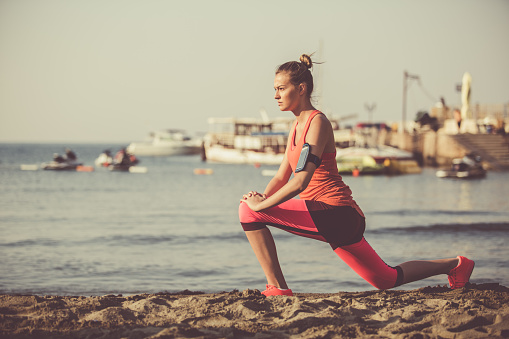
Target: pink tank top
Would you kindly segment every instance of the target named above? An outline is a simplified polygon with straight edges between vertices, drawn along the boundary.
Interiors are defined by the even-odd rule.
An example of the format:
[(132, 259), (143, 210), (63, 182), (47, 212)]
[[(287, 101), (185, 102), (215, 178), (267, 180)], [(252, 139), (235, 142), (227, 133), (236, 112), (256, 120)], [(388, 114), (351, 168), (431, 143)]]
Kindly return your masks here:
[[(349, 187), (343, 181), (338, 171), (336, 159), (336, 152), (332, 153), (323, 153), (321, 157), (322, 161), (320, 165), (315, 171), (306, 189), (299, 195), (300, 199), (320, 201), (329, 205), (338, 206), (350, 206), (356, 209), (362, 217), (364, 216), (361, 210), (352, 197), (352, 193)], [(288, 160), (294, 174), (295, 170), (306, 135), (312, 120), (317, 114), (323, 114), (319, 111), (315, 109), (309, 117), (307, 121), (302, 134), (299, 140), (295, 140), (297, 123), (291, 133), (290, 146), (287, 153)]]

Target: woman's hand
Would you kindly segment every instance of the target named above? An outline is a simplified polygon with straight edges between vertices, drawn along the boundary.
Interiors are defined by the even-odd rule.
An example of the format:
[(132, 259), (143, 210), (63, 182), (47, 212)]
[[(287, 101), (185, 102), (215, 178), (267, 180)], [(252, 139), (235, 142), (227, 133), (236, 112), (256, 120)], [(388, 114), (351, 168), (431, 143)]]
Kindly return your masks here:
[(243, 198), (240, 200), (242, 201), (250, 197), (258, 195), (258, 196), (262, 196), (262, 197), (266, 198), (266, 195), (264, 194), (259, 193), (255, 191), (251, 191), (248, 193), (243, 195)]
[(259, 211), (261, 210), (259, 207), (260, 203), (267, 199), (265, 194), (262, 194), (255, 191), (251, 191), (247, 194), (244, 194), (242, 199), (240, 201), (245, 203), (249, 206), (251, 210), (255, 211)]

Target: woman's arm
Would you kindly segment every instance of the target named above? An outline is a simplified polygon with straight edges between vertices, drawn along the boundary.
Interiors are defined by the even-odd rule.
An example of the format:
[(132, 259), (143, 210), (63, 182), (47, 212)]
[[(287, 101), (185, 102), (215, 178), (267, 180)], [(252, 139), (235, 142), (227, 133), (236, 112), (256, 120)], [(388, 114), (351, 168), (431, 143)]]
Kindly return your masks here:
[(287, 155), (291, 145), (291, 142), (293, 142), (293, 132), (295, 128), (297, 121), (295, 120), (292, 124), (289, 131), (288, 135), (286, 148), (283, 160), (282, 161), (275, 176), (270, 180), (265, 189), (264, 194), (265, 197), (272, 195), (280, 189), (287, 183), (291, 176), (292, 172), (291, 167), (289, 163)]
[[(289, 178), (291, 174), (291, 168), (288, 172), (289, 164), (286, 154), (284, 160), (278, 172), (268, 185), (265, 191), (266, 196), (258, 195), (254, 194), (242, 200), (247, 203), (250, 208), (255, 211), (260, 211), (280, 204), (296, 196), (306, 189), (311, 179), (316, 168), (315, 164), (308, 162), (303, 170), (295, 174), (293, 178), (289, 181), (283, 181), (280, 179)], [(310, 125), (306, 138), (306, 142), (310, 144), (311, 148), (311, 153), (321, 158), (323, 152), (331, 147), (330, 139), (333, 132), (329, 121), (324, 116), (320, 114), (313, 119)], [(283, 166), (286, 160), (287, 165)]]
[(267, 185), (264, 192), (264, 196), (271, 196), (285, 185), (291, 177), (292, 171), (288, 161), (286, 153), (285, 154), (283, 160), (277, 172)]

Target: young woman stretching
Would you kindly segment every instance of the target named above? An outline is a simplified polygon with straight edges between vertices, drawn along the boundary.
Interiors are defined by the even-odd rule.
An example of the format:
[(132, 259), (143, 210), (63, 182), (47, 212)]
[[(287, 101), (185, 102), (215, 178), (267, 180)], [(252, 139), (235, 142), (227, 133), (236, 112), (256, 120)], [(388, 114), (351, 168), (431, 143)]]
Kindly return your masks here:
[[(284, 278), (278, 259), (274, 240), (266, 225), (270, 225), (298, 235), (327, 242), (338, 256), (363, 278), (378, 289), (388, 289), (407, 283), (440, 274), (447, 274), (450, 285), (453, 289), (462, 287), (468, 282), (474, 267), (473, 261), (461, 256), (455, 258), (405, 262), (394, 267), (388, 265), (381, 259), (364, 238), (365, 218), (363, 213), (352, 197), (350, 188), (343, 182), (337, 168), (335, 143), (332, 127), (326, 116), (314, 108), (311, 103), (311, 94), (313, 90), (313, 80), (310, 70), (312, 63), (310, 56), (302, 55), (299, 62), (294, 61), (288, 62), (278, 67), (274, 80), (275, 97), (281, 111), (291, 111), (296, 117), (291, 129), (284, 158), (277, 173), (267, 186), (263, 194), (253, 191), (243, 195), (239, 209), (239, 215), (241, 224), (267, 279), (266, 290), (262, 292), (265, 296), (282, 295), (293, 295)], [(300, 156), (303, 148), (309, 147), (309, 154)], [(300, 199), (291, 199), (299, 195)], [(290, 180), (292, 172), (295, 176)]]

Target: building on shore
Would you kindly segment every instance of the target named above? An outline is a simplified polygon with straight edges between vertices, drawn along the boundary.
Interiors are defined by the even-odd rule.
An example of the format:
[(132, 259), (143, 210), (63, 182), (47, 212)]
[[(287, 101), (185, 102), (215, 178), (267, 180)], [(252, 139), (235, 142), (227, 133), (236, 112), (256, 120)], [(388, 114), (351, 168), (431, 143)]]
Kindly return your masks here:
[(460, 158), (472, 152), (481, 156), (486, 167), (495, 170), (509, 170), (509, 104), (487, 105), (476, 104), (471, 107), (469, 117), (463, 118), (457, 114), (458, 108), (451, 108), (439, 104), (432, 108), (429, 113), (425, 112), (418, 113), (418, 118), (426, 117), (418, 122), (414, 121), (402, 131), (392, 127), (390, 132), (378, 134), (378, 143), (393, 146), (413, 153), (423, 166), (449, 166), (454, 158)]

